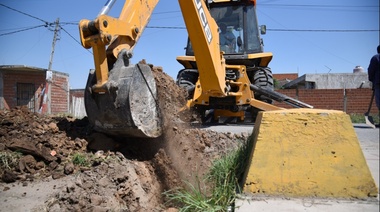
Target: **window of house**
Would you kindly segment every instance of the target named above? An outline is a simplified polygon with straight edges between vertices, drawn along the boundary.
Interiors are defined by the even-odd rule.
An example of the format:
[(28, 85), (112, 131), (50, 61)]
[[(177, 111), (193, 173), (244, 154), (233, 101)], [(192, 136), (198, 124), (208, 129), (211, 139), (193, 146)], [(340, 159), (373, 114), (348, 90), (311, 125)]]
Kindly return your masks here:
[(29, 110), (34, 112), (35, 105), (34, 102), (35, 85), (32, 83), (17, 83), (17, 106), (26, 106), (30, 109)]

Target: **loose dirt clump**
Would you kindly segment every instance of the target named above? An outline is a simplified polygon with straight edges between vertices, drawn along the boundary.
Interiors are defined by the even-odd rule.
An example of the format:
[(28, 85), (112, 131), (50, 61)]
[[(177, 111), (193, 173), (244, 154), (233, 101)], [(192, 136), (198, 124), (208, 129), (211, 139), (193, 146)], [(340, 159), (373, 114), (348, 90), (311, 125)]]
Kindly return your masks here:
[[(164, 134), (156, 139), (116, 138), (93, 131), (87, 119), (75, 119), (70, 117), (44, 116), (29, 112), (26, 108), (17, 108), (0, 111), (0, 197), (4, 210), (17, 208), (19, 199), (6, 198), (8, 193), (15, 189), (24, 189), (42, 182), (47, 186), (53, 184), (52, 192), (38, 205), (32, 204), (25, 210), (70, 211), (175, 211), (175, 205), (166, 205), (162, 192), (182, 186), (184, 182), (191, 182), (206, 173), (214, 160), (234, 149), (239, 145), (238, 140), (245, 140), (248, 135), (239, 135), (228, 133), (221, 133), (192, 127), (181, 118), (180, 108), (186, 104), (186, 92), (178, 87), (172, 78), (165, 74), (160, 67), (151, 66), (156, 80), (160, 107), (164, 121)], [(18, 198), (26, 198), (33, 195), (25, 192)], [(184, 115), (193, 119), (196, 115), (189, 113)], [(56, 188), (60, 181), (65, 182), (61, 187)]]

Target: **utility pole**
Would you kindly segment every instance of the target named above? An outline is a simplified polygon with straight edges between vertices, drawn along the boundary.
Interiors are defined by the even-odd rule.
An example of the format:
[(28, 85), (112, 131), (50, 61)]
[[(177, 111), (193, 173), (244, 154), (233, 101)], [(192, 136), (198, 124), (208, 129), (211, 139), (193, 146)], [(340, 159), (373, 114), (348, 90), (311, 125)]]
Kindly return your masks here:
[(47, 95), (47, 113), (50, 114), (51, 114), (51, 93), (52, 75), (53, 77), (52, 70), (52, 66), (55, 48), (55, 46), (58, 36), (59, 30), (59, 18), (57, 18), (55, 22), (54, 36), (53, 39), (52, 48), (50, 56), (49, 65), (46, 74), (46, 82), (45, 95)]

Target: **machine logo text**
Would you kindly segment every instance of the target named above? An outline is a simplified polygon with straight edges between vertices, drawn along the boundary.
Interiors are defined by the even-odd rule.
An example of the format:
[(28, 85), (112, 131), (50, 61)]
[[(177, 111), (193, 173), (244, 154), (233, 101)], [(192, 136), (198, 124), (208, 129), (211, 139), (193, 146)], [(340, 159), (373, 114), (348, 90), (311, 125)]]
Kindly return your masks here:
[(212, 35), (210, 27), (204, 11), (204, 8), (202, 6), (202, 2), (200, 2), (204, 0), (195, 0), (196, 7), (198, 11), (198, 13), (202, 23), (202, 26), (206, 35), (206, 37), (209, 44), (212, 40)]

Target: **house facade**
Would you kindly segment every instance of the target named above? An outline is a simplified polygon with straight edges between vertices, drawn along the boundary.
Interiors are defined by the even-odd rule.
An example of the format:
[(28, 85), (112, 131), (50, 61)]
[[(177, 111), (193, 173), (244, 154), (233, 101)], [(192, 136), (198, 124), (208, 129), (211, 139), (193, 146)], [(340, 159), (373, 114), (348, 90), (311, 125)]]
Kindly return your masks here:
[(26, 106), (30, 111), (45, 114), (69, 113), (69, 75), (65, 73), (54, 71), (48, 72), (47, 69), (21, 65), (0, 65), (0, 109), (11, 109), (17, 106)]

